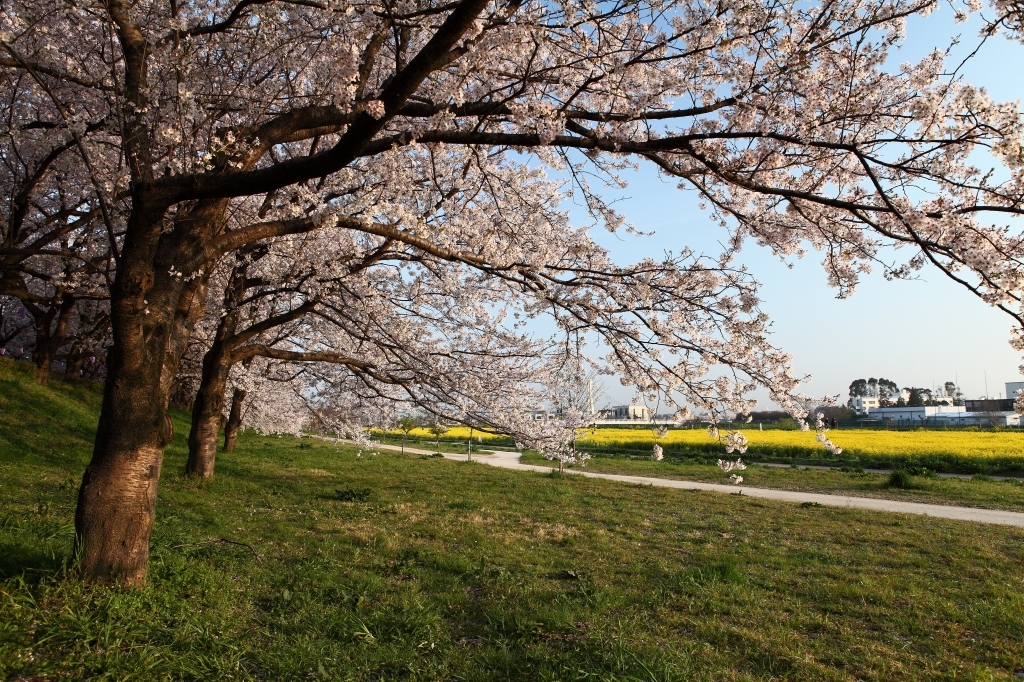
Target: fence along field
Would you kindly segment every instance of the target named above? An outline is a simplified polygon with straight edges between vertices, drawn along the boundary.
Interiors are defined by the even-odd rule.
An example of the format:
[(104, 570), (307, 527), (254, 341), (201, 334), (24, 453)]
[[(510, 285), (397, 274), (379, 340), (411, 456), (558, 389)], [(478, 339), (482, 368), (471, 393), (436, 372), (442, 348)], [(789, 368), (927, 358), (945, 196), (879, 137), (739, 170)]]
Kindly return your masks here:
[[(843, 451), (838, 457), (827, 453), (815, 440), (814, 431), (784, 430), (763, 430), (743, 429), (750, 442), (744, 458), (753, 461), (830, 464), (885, 468), (908, 466), (925, 467), (938, 472), (1024, 474), (1024, 434), (1014, 431), (896, 431), (856, 429), (830, 431), (829, 436)], [(598, 428), (580, 432), (579, 447), (597, 456), (649, 456), (655, 442), (662, 446), (666, 457), (693, 459), (715, 459), (726, 456), (723, 445), (703, 429), (673, 429), (661, 440), (648, 429), (626, 428)], [(452, 427), (441, 437), (441, 441), (466, 440), (471, 431), (464, 427)], [(512, 445), (509, 439), (473, 430), (473, 438), (485, 443)], [(435, 439), (426, 429), (417, 429), (410, 436), (421, 442), (431, 442)]]

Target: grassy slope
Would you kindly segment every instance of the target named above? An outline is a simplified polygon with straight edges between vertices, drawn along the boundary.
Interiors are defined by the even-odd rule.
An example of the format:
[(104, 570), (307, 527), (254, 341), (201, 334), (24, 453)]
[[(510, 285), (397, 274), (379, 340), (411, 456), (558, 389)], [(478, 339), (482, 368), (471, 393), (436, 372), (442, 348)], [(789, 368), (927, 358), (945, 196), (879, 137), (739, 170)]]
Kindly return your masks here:
[[(767, 467), (751, 464), (742, 474), (746, 486), (872, 497), (941, 504), (1024, 511), (1024, 483), (1017, 480), (1000, 481), (979, 479), (969, 480), (936, 477), (913, 476), (911, 489), (892, 488), (888, 485), (889, 475), (852, 471)], [(604, 473), (632, 475), (728, 484), (728, 477), (717, 465), (668, 458), (659, 462), (648, 459), (600, 456), (588, 459), (583, 470)], [(523, 456), (524, 463), (557, 467), (554, 463), (533, 452)]]
[[(1014, 679), (1024, 668), (1024, 530), (827, 508), (802, 508), (731, 496), (664, 490), (497, 470), (485, 466), (394, 455), (363, 457), (319, 443), (246, 436), (237, 452), (220, 457), (217, 480), (200, 486), (179, 475), (184, 459), (182, 418), (165, 466), (148, 588), (138, 593), (87, 587), (61, 570), (71, 545), (75, 483), (88, 456), (90, 432), (99, 396), (87, 388), (38, 389), (6, 363), (0, 368), (0, 680), (35, 674), (124, 679), (668, 680)], [(222, 536), (253, 545), (260, 562), (244, 546), (199, 543)]]

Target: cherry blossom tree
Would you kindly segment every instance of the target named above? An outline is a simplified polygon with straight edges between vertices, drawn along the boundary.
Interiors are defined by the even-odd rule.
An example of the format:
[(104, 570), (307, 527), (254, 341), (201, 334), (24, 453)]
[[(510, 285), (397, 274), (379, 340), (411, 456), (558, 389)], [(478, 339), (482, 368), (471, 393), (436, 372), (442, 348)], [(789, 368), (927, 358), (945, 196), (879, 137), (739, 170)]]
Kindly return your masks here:
[[(101, 333), (102, 321), (96, 315), (96, 301), (105, 301), (110, 278), (109, 242), (87, 188), (82, 190), (80, 170), (72, 157), (77, 149), (76, 134), (60, 124), (38, 120), (22, 120), (18, 126), (9, 126), (0, 145), (0, 181), (6, 198), (0, 205), (0, 295), (17, 298), (33, 321), (32, 353), (38, 383), (48, 382), (56, 356), (70, 338), (77, 339), (68, 354), (71, 366), (79, 369), (83, 347), (90, 344), (90, 337)], [(11, 122), (24, 112), (20, 107), (32, 102), (31, 84), (13, 81), (10, 99), (0, 102), (0, 116)], [(100, 130), (102, 121), (85, 125), (85, 133)]]
[[(0, 28), (0, 71), (11, 114), (2, 122), (4, 154), (28, 158), (18, 177), (29, 178), (57, 148), (66, 183), (47, 170), (33, 187), (28, 234), (73, 231), (85, 219), (107, 259), (112, 342), (96, 445), (79, 494), (76, 533), (83, 575), (100, 582), (144, 583), (164, 449), (171, 435), (166, 408), (184, 354), (206, 307), (211, 280), (223, 259), (261, 244), (299, 235), (348, 234), (417, 255), (403, 274), (418, 302), (439, 301), (438, 312), (475, 301), (480, 323), (437, 354), (406, 353), (416, 371), (397, 382), (377, 366), (380, 354), (308, 369), (323, 373), (316, 394), (350, 401), (350, 415), (373, 416), (383, 401), (406, 392), (437, 401), (438, 411), (502, 422), (516, 395), (505, 387), (549, 345), (529, 338), (518, 325), (544, 314), (568, 337), (595, 332), (608, 347), (607, 364), (640, 391), (715, 411), (749, 412), (751, 389), (764, 385), (783, 407), (799, 412), (787, 356), (770, 346), (754, 280), (733, 259), (747, 237), (784, 256), (818, 248), (831, 281), (846, 296), (872, 264), (899, 278), (929, 263), (1021, 321), (1021, 240), (1008, 228), (982, 224), (985, 215), (1020, 211), (1022, 151), (1019, 111), (962, 82), (946, 80), (941, 52), (894, 71), (883, 68), (891, 48), (902, 40), (906, 17), (933, 9), (932, 0), (837, 0), (819, 5), (791, 0), (612, 3), (600, 2), (301, 0), (108, 0), (104, 4), (11, 0)], [(612, 182), (635, 162), (650, 163), (698, 194), (731, 236), (723, 254), (682, 253), (621, 267), (557, 209), (567, 197), (583, 203), (599, 226), (630, 229), (591, 183)], [(521, 340), (492, 346), (484, 370), (473, 367), (482, 328), (504, 325)], [(970, 156), (980, 148), (1010, 168), (1009, 178), (975, 167)], [(4, 255), (39, 257), (35, 239), (5, 242)], [(881, 262), (888, 246), (909, 247), (906, 261)], [(398, 298), (381, 297), (372, 312), (391, 305), (391, 321), (401, 317)], [(461, 372), (459, 382), (422, 382), (452, 369)], [(547, 179), (544, 166), (569, 179), (563, 185)], [(59, 255), (76, 259), (87, 247), (75, 245)], [(503, 303), (521, 317), (500, 322)], [(496, 398), (467, 391), (494, 387)]]
[[(346, 377), (358, 379), (374, 397), (443, 413), (448, 420), (461, 420), (463, 414), (487, 411), (473, 394), (503, 395), (530, 376), (533, 370), (515, 371), (516, 357), (538, 355), (543, 351), (522, 335), (509, 333), (485, 311), (482, 302), (496, 299), (486, 278), (455, 277), (460, 293), (442, 298), (418, 295), (420, 289), (435, 293), (445, 287), (444, 277), (451, 276), (444, 264), (389, 239), (372, 244), (352, 242), (352, 232), (338, 234), (324, 229), (313, 235), (278, 240), (259, 252), (242, 254), (227, 276), (222, 302), (210, 306), (212, 337), (203, 357), (201, 376), (193, 406), (193, 418), (187, 474), (210, 478), (213, 473), (217, 434), (232, 365), (259, 357), (291, 363), (328, 363), (342, 366)], [(487, 372), (509, 387), (478, 385)], [(251, 390), (235, 387), (237, 398), (243, 401)], [(315, 387), (305, 392), (312, 398), (322, 399)], [(242, 408), (233, 400), (232, 411)], [(344, 428), (357, 434), (361, 428)]]

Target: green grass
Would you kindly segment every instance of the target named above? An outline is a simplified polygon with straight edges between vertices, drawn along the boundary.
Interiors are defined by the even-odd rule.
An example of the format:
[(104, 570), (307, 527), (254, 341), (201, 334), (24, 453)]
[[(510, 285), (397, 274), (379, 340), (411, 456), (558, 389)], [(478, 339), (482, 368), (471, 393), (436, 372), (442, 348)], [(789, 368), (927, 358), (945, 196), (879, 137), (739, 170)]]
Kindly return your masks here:
[[(750, 463), (742, 473), (744, 486), (893, 499), (908, 501), (1020, 511), (1024, 511), (1024, 483), (1016, 479), (999, 480), (977, 475), (971, 480), (922, 475), (910, 475), (910, 488), (901, 488), (893, 485), (888, 474), (869, 473), (856, 469), (820, 469), (793, 467), (770, 467)], [(587, 460), (582, 470), (597, 472), (729, 484), (728, 476), (717, 465), (667, 458), (659, 462), (650, 459), (598, 456)], [(554, 463), (535, 453), (526, 453), (522, 459), (524, 463), (557, 467)]]
[(530, 474), (441, 459), (389, 454), (370, 456), (320, 442), (244, 435), (237, 451), (220, 457), (217, 480), (202, 485), (183, 478), (185, 415), (175, 414), (176, 433), (164, 467), (148, 588), (140, 591), (90, 587), (68, 571), (77, 480), (87, 460), (99, 394), (88, 387), (35, 388), (25, 373), (0, 364), (0, 679), (273, 680), (841, 680), (945, 679), (1016, 680), (1024, 665), (1024, 530), (835, 508), (791, 506), (742, 497), (624, 485), (569, 476)]

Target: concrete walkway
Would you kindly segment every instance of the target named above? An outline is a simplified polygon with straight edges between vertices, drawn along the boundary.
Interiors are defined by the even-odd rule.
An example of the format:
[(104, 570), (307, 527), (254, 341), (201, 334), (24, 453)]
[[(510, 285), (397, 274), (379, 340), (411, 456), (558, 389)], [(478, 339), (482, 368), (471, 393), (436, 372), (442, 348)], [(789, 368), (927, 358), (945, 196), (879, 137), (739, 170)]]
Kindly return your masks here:
[[(634, 484), (689, 490), (701, 490), (795, 503), (816, 503), (822, 505), (912, 514), (967, 521), (1024, 527), (1024, 513), (863, 497), (837, 495), (706, 483), (691, 481), (640, 476), (609, 474), (576, 470), (565, 470), (574, 475)], [(524, 464), (520, 461), (521, 453), (495, 451), (491, 454), (474, 453), (472, 460), (501, 468), (546, 473), (552, 472), (552, 467)], [(446, 459), (462, 461), (467, 460), (467, 454), (442, 453)], [(435, 454), (429, 450), (405, 447), (405, 453), (426, 455)], [(373, 448), (400, 451), (401, 447), (387, 444), (375, 443)]]

